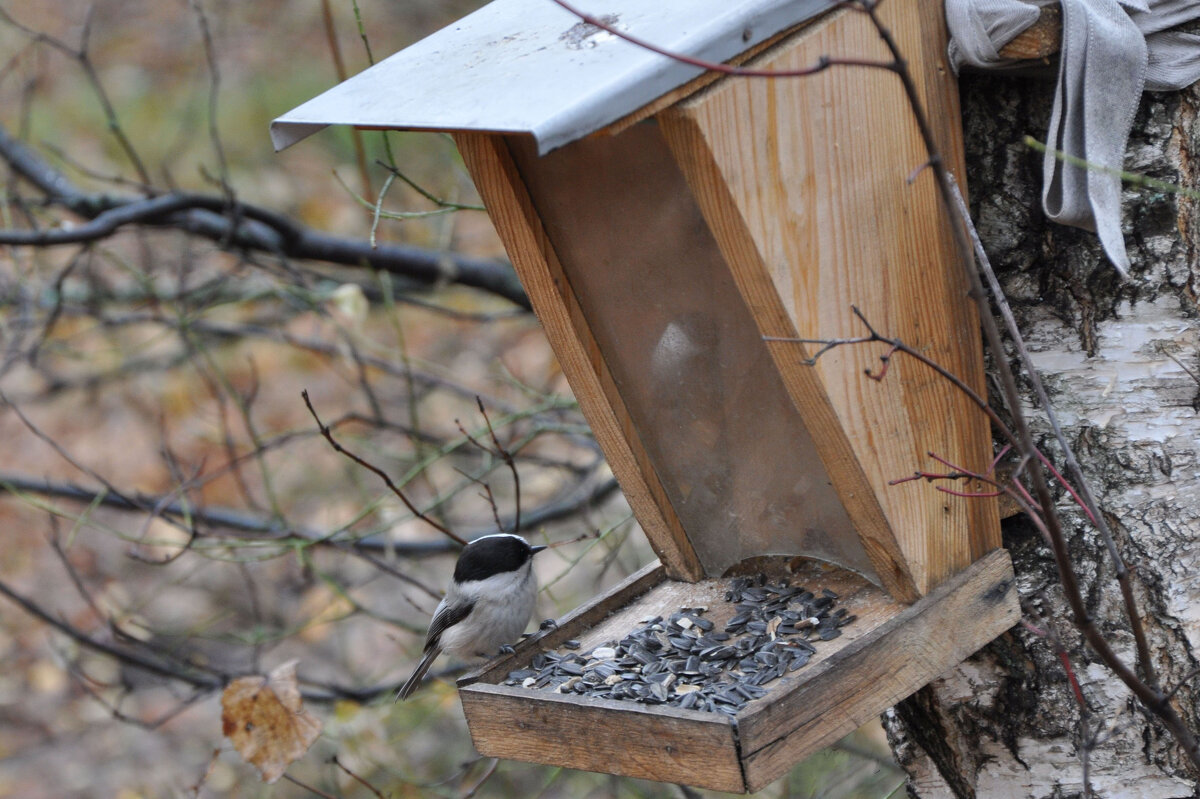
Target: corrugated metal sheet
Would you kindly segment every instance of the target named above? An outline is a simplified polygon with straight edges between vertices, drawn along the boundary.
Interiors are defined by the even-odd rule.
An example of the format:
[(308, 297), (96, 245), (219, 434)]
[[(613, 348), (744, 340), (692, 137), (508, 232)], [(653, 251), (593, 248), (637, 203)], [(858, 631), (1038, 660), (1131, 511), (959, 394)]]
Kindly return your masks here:
[[(534, 136), (541, 154), (602, 128), (700, 74), (699, 69), (640, 48), (593, 27), (548, 0), (498, 0), (279, 117), (270, 126), (275, 148), (284, 148), (332, 123), (376, 128), (521, 132)], [(834, 0), (589, 0), (583, 8), (613, 26), (675, 52), (711, 61), (722, 61), (836, 5)]]

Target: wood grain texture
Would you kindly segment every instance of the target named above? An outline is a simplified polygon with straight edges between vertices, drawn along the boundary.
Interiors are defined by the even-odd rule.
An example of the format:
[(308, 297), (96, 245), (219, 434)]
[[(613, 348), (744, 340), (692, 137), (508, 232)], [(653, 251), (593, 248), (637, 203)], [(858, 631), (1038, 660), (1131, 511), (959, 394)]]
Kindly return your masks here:
[[(657, 98), (653, 101), (591, 134), (595, 136), (606, 136), (617, 135), (633, 125), (651, 117), (670, 106), (687, 98), (724, 77), (721, 73), (708, 71)], [(723, 63), (733, 66), (742, 66), (766, 50), (820, 19), (818, 17), (803, 22), (792, 28), (778, 33)]]
[(1038, 21), (1000, 48), (999, 53), (1002, 57), (1025, 60), (1044, 60), (1057, 53), (1061, 47), (1062, 31), (1062, 10), (1056, 6), (1045, 6), (1040, 9)]
[[(884, 69), (833, 69), (804, 79), (725, 81), (659, 116), (664, 132), (765, 336), (829, 339), (862, 336), (866, 331), (850, 310), (853, 304), (885, 335), (898, 336), (980, 390), (983, 385), (982, 354), (975, 311), (931, 174), (908, 178), (927, 158), (897, 79)], [(809, 350), (797, 343), (772, 343), (772, 355), (805, 419), (828, 404), (849, 446), (831, 435), (817, 447), (889, 590), (903, 598), (904, 571), (887, 571), (896, 560), (906, 564), (917, 593), (922, 595), (1000, 543), (996, 501), (953, 497), (924, 482), (889, 487), (889, 481), (932, 466), (929, 450), (967, 468), (985, 469), (992, 455), (987, 419), (941, 377), (914, 362), (897, 357), (882, 383), (864, 378), (864, 370), (878, 370), (882, 345), (842, 347), (824, 354), (815, 367), (801, 365)], [(880, 8), (906, 56), (950, 167), (961, 176), (961, 138), (955, 85), (943, 59), (945, 36), (940, 4), (896, 1)], [(843, 11), (825, 18), (753, 61), (755, 67), (786, 70), (814, 64), (821, 56), (886, 57), (877, 35), (862, 15)]]
[(750, 704), (738, 717), (739, 737), (748, 790), (759, 790), (786, 772), (793, 764), (832, 743), (911, 694), (1016, 624), (1020, 616), (1011, 562), (1007, 551), (999, 548), (946, 581), (927, 596), (829, 656), (799, 672), (794, 685), (781, 685), (776, 700), (763, 699)]
[[(855, 527), (882, 585), (896, 598), (908, 603), (921, 596), (898, 540), (837, 412), (817, 372), (803, 363), (810, 355), (804, 344), (772, 342), (767, 345), (797, 410), (812, 433), (816, 450)], [(693, 191), (714, 230), (742, 294), (764, 336), (796, 336), (795, 329), (773, 281), (759, 266), (758, 247), (748, 229), (736, 223), (738, 216), (735, 201), (715, 162), (710, 157), (702, 130), (688, 116), (671, 114), (663, 117), (663, 131), (689, 179)], [(748, 263), (750, 269), (738, 268)]]
[(740, 792), (757, 790), (772, 782), (798, 761), (827, 746), (947, 670), (1011, 626), (1020, 618), (1008, 552), (998, 549), (950, 579), (913, 605), (903, 605), (854, 573), (813, 562), (795, 568), (789, 582), (817, 591), (827, 587), (838, 594), (838, 605), (857, 617), (836, 639), (819, 642), (808, 666), (768, 685), (768, 695), (747, 705), (733, 721), (716, 714), (498, 685), (512, 669), (526, 666), (537, 652), (553, 649), (569, 637), (580, 641), (580, 652), (624, 637), (647, 617), (672, 613), (682, 607), (707, 606), (706, 616), (721, 629), (737, 609), (723, 598), (729, 579), (704, 579), (692, 584), (662, 579), (662, 569), (648, 567), (562, 621), (558, 631), (520, 644), (515, 654), (459, 681), (462, 703), (476, 748), (483, 754)]
[(733, 792), (745, 792), (745, 784), (738, 759), (734, 725), (721, 714), (643, 706), (632, 703), (559, 695), (548, 692), (532, 701), (526, 689), (480, 684), (460, 694), (476, 749), (483, 755), (614, 774)]
[(458, 132), (454, 139), (554, 350), (562, 368), (625, 495), (668, 573), (679, 579), (698, 579), (704, 574), (702, 566), (655, 475), (598, 347), (515, 165), (504, 138), (494, 135)]

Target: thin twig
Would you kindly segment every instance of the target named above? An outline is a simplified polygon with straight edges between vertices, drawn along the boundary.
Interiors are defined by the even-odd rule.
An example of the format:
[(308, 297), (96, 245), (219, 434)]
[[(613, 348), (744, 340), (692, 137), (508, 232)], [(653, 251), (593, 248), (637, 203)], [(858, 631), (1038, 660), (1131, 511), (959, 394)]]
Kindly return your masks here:
[(343, 455), (372, 472), (382, 479), (387, 487), (396, 495), (411, 513), (460, 545), (465, 546), (467, 541), (437, 521), (418, 509), (401, 489), (395, 484), (387, 473), (346, 449), (334, 438), (331, 430), (321, 420), (311, 402), (307, 390), (303, 390), (301, 394), (306, 406), (316, 422), (321, 434), (335, 451)]
[[(708, 61), (669, 50), (644, 39), (620, 30), (605, 19), (586, 13), (564, 0), (552, 0), (558, 5), (575, 15), (584, 22), (641, 48), (707, 71), (733, 76), (760, 78), (782, 78), (811, 76), (836, 66), (863, 67), (896, 71), (895, 63), (872, 60), (822, 56), (810, 67), (787, 70), (761, 70)], [(844, 4), (851, 8), (855, 4)]]
[(88, 47), (95, 5), (89, 8), (81, 34), (79, 48), (72, 47), (63, 41), (42, 32), (36, 31), (16, 21), (4, 8), (0, 6), (0, 18), (21, 32), (33, 41), (46, 44), (77, 62), (92, 88), (94, 94), (101, 105), (108, 131), (114, 136), (120, 149), (137, 173), (139, 179), (145, 187), (151, 184), (149, 173), (125, 132), (109, 96), (91, 60)]
[(496, 771), (500, 762), (498, 758), (492, 758), (491, 762), (477, 781), (463, 793), (461, 799), (470, 799), (475, 796), (479, 790), (492, 776)]
[[(330, 0), (321, 0), (322, 16), (326, 39), (338, 81), (343, 83), (348, 76), (337, 35), (335, 23)], [(361, 130), (353, 126), (350, 131), (355, 154), (355, 160), (363, 188), (363, 194), (371, 202), (375, 202), (369, 171), (367, 165), (366, 154)]]
[[(1147, 680), (1143, 681), (1117, 654), (1090, 614), (1083, 598), (1075, 568), (1044, 472), (1038, 463), (1029, 462), (1026, 472), (1032, 484), (1038, 504), (1046, 511), (1043, 519), (1064, 593), (1076, 625), (1099, 658), (1138, 698), (1145, 706), (1166, 724), (1195, 768), (1200, 768), (1200, 742), (1154, 684), (1148, 656), (1141, 665)], [(1014, 424), (1018, 451), (1027, 459), (1036, 451), (1029, 426), (1023, 412), (1015, 378), (1009, 366), (998, 327), (989, 307), (979, 271), (973, 268), (973, 248), (966, 232), (972, 225), (969, 215), (961, 215), (955, 199), (955, 185), (939, 151), (913, 79), (906, 67), (897, 71), (927, 151), (944, 207), (960, 223), (951, 225), (959, 255), (978, 306), (980, 319), (1008, 409)], [(868, 16), (897, 64), (903, 65), (901, 53), (889, 30), (880, 21), (873, 5), (865, 5)], [(1140, 614), (1122, 585), (1127, 611), (1136, 638), (1141, 627)], [(1085, 481), (1076, 479), (1076, 483), (1086, 500), (1089, 496)], [(1028, 374), (1037, 375), (1030, 359), (1022, 362)], [(1139, 658), (1143, 650), (1139, 642)]]
[(384, 795), (374, 786), (362, 777), (353, 771), (343, 763), (339, 759), (336, 754), (331, 757), (332, 764), (373, 793), (379, 799), (385, 799)]
[[(521, 493), (519, 473), (511, 451), (500, 443), (494, 428), (485, 408), (481, 397), (476, 396), (476, 402), (482, 416), (495, 449), (491, 449), (482, 444), (459, 423), (459, 428), (468, 441), (481, 450), (501, 459), (508, 467), (512, 475), (514, 486), (514, 500), (515, 512), (512, 533), (521, 530)], [(496, 516), (497, 527), (502, 527), (497, 511)], [(487, 496), (491, 497), (491, 492), (489, 487)], [(493, 511), (496, 511), (495, 503), (492, 503)]]
[(285, 772), (282, 775), (284, 779), (324, 799), (339, 799), (339, 798), (305, 783)]
[(459, 284), (487, 291), (529, 311), (529, 301), (510, 265), (502, 262), (390, 243), (372, 246), (370, 241), (336, 236), (310, 229), (275, 211), (241, 202), (231, 204), (228, 197), (186, 192), (173, 192), (153, 197), (85, 193), (0, 125), (0, 156), (14, 171), (44, 193), (46, 201), (76, 213), (89, 221), (69, 229), (63, 228), (0, 231), (0, 244), (19, 246), (51, 246), (87, 243), (107, 238), (127, 226), (138, 225), (182, 230), (239, 250), (261, 252), (283, 257), (370, 268), (392, 272), (426, 285)]
[(30, 599), (17, 592), (6, 583), (0, 580), (0, 594), (19, 606), (27, 613), (60, 632), (83, 646), (114, 658), (128, 665), (159, 676), (188, 683), (199, 688), (216, 689), (228, 682), (231, 677), (212, 668), (194, 662), (166, 664), (147, 658), (135, 652), (93, 638), (69, 624), (56, 618)]
[(451, 210), (463, 210), (486, 211), (484, 205), (453, 202), (437, 196), (409, 177), (395, 166), (378, 159), (375, 163), (384, 168), (395, 178), (400, 180), (440, 209)]
[(1193, 669), (1183, 676), (1171, 690), (1164, 695), (1165, 700), (1170, 701), (1174, 699), (1175, 694), (1189, 682), (1200, 675), (1200, 667)]
[[(1112, 560), (1136, 646), (1138, 663), (1149, 687), (1156, 692), (1160, 691), (1159, 682), (1141, 616), (1133, 591), (1131, 577), (1105, 517), (1091, 491), (1090, 486), (1059, 422), (1057, 414), (1020, 333), (1016, 320), (969, 213), (969, 209), (953, 175), (943, 172), (953, 205), (969, 236), (979, 270), (986, 280), (994, 303), (1021, 360), (1025, 375), (1036, 395), (1065, 460), (1068, 473), (1077, 489), (1072, 490), (1065, 479), (1056, 473), (1057, 479), (1070, 490), (1096, 527)], [(1005, 360), (1002, 352), (994, 351), (996, 361)], [(994, 323), (989, 313), (988, 318), (993, 327)]]
[(804, 362), (812, 366), (820, 356), (837, 347), (878, 342), (888, 345), (888, 353), (880, 357), (884, 367), (877, 374), (865, 369), (866, 376), (875, 380), (881, 379), (886, 372), (886, 367), (892, 354), (899, 352), (905, 354), (933, 371), (954, 386), (988, 417), (996, 431), (1010, 440), (1013, 445), (1017, 442), (1003, 421), (987, 401), (962, 379), (922, 352), (909, 346), (899, 339), (885, 336), (879, 333), (861, 311), (855, 306), (850, 306), (853, 313), (868, 330), (869, 335), (862, 337), (835, 339), (813, 339), (778, 337), (764, 337), (764, 340), (820, 345), (820, 349)]
[(1022, 140), (1024, 145), (1042, 154), (1050, 154), (1065, 164), (1092, 172), (1116, 177), (1125, 183), (1170, 194), (1175, 194), (1191, 199), (1200, 199), (1200, 190), (1190, 189), (1178, 184), (1092, 162), (1057, 149), (1051, 148), (1035, 138), (1027, 135)]

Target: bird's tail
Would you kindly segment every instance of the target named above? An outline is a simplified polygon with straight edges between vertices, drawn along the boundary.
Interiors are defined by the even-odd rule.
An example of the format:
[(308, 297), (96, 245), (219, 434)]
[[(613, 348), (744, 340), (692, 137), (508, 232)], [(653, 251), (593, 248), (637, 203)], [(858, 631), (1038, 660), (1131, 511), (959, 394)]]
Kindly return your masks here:
[(430, 667), (435, 658), (440, 654), (440, 648), (436, 647), (426, 651), (412, 674), (404, 684), (397, 692), (394, 701), (406, 700), (415, 690)]

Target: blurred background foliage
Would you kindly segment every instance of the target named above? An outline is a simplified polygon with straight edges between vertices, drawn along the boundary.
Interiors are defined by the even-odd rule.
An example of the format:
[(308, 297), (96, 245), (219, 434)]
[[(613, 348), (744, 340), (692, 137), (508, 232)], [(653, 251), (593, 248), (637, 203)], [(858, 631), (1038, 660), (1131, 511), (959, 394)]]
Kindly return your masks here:
[[(329, 449), (299, 397), (304, 388), (341, 442), (389, 473), (424, 510), (466, 537), (510, 523), (518, 498), (502, 459), (469, 442), (488, 439), (479, 397), (500, 440), (517, 459), (526, 536), (543, 542), (575, 540), (540, 558), (540, 617), (560, 616), (653, 558), (618, 491), (533, 316), (504, 299), (461, 286), (418, 287), (402, 276), (238, 251), (176, 229), (142, 227), (86, 244), (49, 248), (5, 248), (0, 257), (0, 543), (0, 582), (45, 616), (0, 600), (0, 796), (462, 796), (565, 797), (709, 795), (672, 786), (479, 758), (473, 751), (447, 670), (409, 702), (395, 706), (388, 695), (416, 661), (427, 620), (454, 562), (447, 540), (411, 515), (375, 476)], [(484, 212), (446, 209), (424, 195), (471, 206), (479, 202), (449, 140), (434, 134), (362, 134), (362, 159), (349, 130), (332, 129), (277, 155), (266, 134), (271, 119), (337, 82), (337, 58), (352, 73), (399, 49), (473, 10), (471, 0), (257, 0), (97, 0), (41, 0), (0, 5), (0, 124), (82, 191), (96, 196), (200, 192), (270, 208), (314, 229), (366, 240), (374, 229), (371, 204), (395, 167), (425, 192), (393, 178), (381, 205), (385, 217), (374, 230), (377, 240), (502, 261), (504, 255)], [(295, 657), (308, 705), (324, 722), (322, 737), (282, 781), (267, 787), (221, 736), (219, 684), (232, 676), (264, 672)], [(876, 726), (800, 766), (764, 796), (887, 796), (901, 783)], [(79, 221), (7, 171), (2, 227), (65, 229)], [(88, 640), (128, 655), (113, 658)]]

